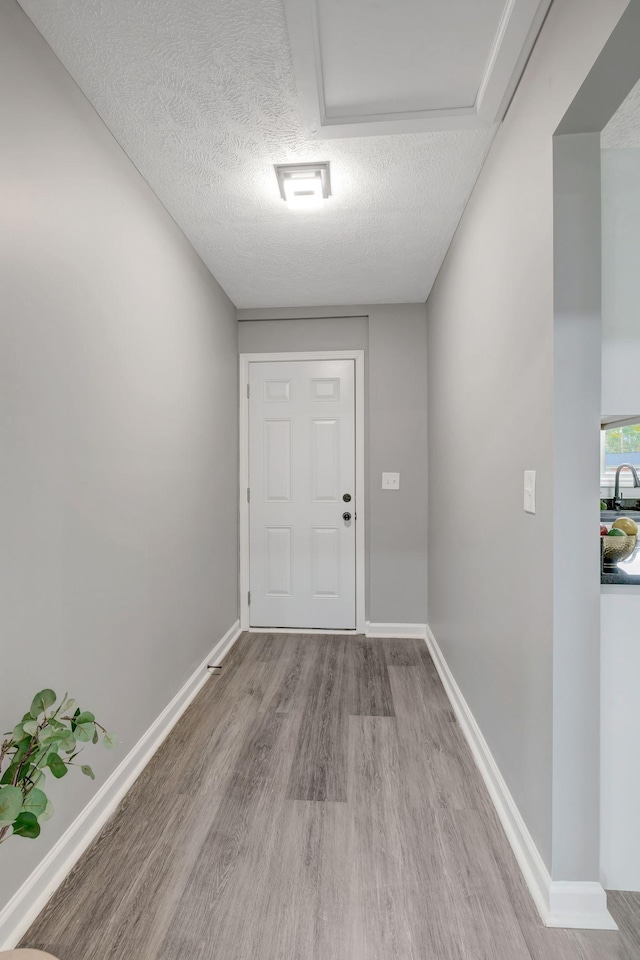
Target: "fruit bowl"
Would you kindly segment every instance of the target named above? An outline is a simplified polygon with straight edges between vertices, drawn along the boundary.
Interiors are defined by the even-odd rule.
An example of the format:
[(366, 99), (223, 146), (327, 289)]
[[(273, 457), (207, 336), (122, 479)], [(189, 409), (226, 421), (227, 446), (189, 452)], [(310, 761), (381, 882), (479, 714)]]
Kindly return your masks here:
[(609, 565), (615, 564), (630, 557), (633, 553), (637, 544), (637, 536), (630, 536), (601, 536), (602, 552), (603, 563)]

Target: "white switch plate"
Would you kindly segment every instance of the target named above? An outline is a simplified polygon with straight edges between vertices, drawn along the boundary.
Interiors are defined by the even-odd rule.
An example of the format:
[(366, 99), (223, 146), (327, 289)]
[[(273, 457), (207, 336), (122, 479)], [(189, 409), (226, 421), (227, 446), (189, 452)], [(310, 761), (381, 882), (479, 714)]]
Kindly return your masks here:
[(391, 490), (399, 490), (400, 482), (400, 474), (398, 473), (382, 472), (382, 489)]
[(530, 470), (524, 470), (524, 511), (531, 514), (536, 514), (535, 494), (536, 480), (536, 471)]

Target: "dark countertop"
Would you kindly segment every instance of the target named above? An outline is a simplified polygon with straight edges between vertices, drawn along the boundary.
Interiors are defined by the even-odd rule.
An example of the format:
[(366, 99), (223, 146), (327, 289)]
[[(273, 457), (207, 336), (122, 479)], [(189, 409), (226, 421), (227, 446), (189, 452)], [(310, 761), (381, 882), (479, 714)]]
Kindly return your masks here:
[(636, 585), (640, 586), (640, 575), (630, 575), (621, 570), (607, 568), (601, 572), (601, 585)]

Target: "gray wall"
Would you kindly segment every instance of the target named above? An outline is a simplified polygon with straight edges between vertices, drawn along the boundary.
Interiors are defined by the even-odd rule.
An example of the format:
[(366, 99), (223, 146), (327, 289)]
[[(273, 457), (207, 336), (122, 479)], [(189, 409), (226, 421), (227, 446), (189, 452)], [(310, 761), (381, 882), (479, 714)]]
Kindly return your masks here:
[(8, 0), (0, 5), (0, 221), (0, 449), (2, 458), (0, 507), (2, 643), (0, 670), (0, 730), (6, 730), (25, 712), (35, 691), (45, 686), (71, 693), (119, 735), (123, 743), (113, 752), (89, 749), (98, 783), (78, 775), (50, 785), (57, 812), (37, 842), (10, 840), (1, 848), (0, 907), (9, 898), (237, 617), (237, 335), (235, 309), (19, 7)]
[[(554, 271), (553, 266), (553, 134), (627, 4), (625, 0), (555, 0), (513, 102), (497, 136), (427, 304), (429, 384), (429, 622), (548, 868), (552, 867), (553, 570), (553, 536), (564, 520), (553, 516)], [(537, 469), (537, 515), (523, 513), (523, 470)], [(472, 492), (462, 505), (451, 496), (459, 485)]]
[(238, 323), (238, 345), (240, 353), (286, 352), (291, 351), (305, 352), (329, 350), (368, 350), (368, 320), (366, 316), (336, 317), (250, 321)]
[[(367, 576), (367, 620), (380, 623), (425, 623), (427, 616), (427, 553), (426, 326), (424, 305), (403, 304), (387, 306), (338, 307), (275, 311), (239, 311), (239, 352), (262, 352), (364, 349), (366, 360), (366, 435), (365, 453), (367, 474), (366, 533)], [(381, 471), (401, 472), (400, 491), (381, 490)], [(257, 316), (270, 318), (258, 321)]]
[(603, 336), (602, 351), (602, 413), (606, 415), (634, 415), (640, 412), (640, 390), (636, 373), (640, 367), (640, 321), (637, 313), (640, 297), (640, 148), (602, 150), (602, 313)]
[[(370, 621), (375, 622), (424, 623), (427, 619), (427, 460), (427, 337), (424, 305), (403, 305), (399, 307), (376, 306), (370, 309), (369, 330), (368, 396), (369, 400), (369, 470), (370, 500), (369, 558)], [(382, 471), (400, 471), (400, 491), (381, 490)]]
[[(595, 532), (599, 527), (601, 304), (600, 135), (596, 133), (556, 136), (554, 143), (554, 472), (553, 603), (553, 878), (559, 880), (599, 880), (600, 768), (600, 544)], [(571, 537), (564, 535), (569, 503), (571, 515), (581, 520), (571, 524)]]

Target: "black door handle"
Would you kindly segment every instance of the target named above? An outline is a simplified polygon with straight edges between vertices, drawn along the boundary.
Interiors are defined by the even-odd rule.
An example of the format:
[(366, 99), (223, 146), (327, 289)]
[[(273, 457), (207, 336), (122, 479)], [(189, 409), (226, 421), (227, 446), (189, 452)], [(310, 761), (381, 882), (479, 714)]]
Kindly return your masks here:
[(344, 512), (342, 516), (344, 521), (346, 522), (351, 520), (351, 514), (348, 512)]

